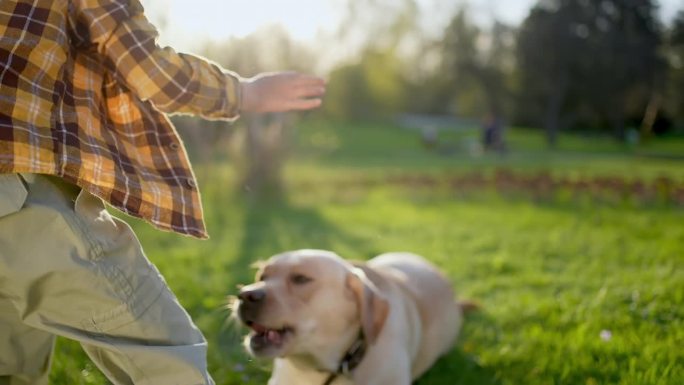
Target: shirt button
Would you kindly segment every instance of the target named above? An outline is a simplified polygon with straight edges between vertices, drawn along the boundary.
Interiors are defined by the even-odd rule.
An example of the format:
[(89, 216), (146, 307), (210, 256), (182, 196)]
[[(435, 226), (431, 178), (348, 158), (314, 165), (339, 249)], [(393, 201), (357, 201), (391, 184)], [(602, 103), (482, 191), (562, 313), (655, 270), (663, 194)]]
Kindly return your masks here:
[(196, 181), (192, 178), (187, 178), (186, 180), (186, 184), (192, 189), (193, 189), (197, 187)]
[(179, 149), (180, 147), (180, 145), (179, 144), (175, 142), (171, 142), (169, 145), (169, 148), (174, 151)]

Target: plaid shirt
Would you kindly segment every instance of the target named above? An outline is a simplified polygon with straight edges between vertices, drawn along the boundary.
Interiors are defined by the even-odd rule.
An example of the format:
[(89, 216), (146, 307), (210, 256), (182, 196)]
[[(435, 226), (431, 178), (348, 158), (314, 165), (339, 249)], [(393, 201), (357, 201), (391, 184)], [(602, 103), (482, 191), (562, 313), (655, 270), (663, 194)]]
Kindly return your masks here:
[(236, 76), (201, 58), (178, 53), (156, 45), (157, 32), (144, 16), (139, 0), (0, 0), (0, 173), (37, 173), (58, 175), (99, 197), (128, 214), (145, 219), (159, 228), (202, 238), (207, 238), (197, 185), (180, 138), (164, 113), (188, 113), (211, 119), (233, 119), (237, 117), (239, 101), (239, 80)]

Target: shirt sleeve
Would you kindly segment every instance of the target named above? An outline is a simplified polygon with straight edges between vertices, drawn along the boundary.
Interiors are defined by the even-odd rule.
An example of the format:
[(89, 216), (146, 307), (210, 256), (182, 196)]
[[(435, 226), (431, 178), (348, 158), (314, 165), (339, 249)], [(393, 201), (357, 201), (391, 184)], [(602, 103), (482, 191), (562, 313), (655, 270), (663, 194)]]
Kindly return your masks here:
[(129, 88), (143, 100), (150, 100), (160, 111), (168, 113), (182, 113), (198, 115), (208, 119), (220, 119), (233, 120), (238, 117), (241, 96), (240, 91), (239, 76), (222, 68), (218, 65), (200, 57), (176, 52), (169, 47), (163, 48), (157, 45), (158, 31), (145, 17), (143, 7), (138, 0), (78, 0), (74, 2), (79, 23), (87, 29), (90, 41), (95, 44), (99, 53), (105, 56)]

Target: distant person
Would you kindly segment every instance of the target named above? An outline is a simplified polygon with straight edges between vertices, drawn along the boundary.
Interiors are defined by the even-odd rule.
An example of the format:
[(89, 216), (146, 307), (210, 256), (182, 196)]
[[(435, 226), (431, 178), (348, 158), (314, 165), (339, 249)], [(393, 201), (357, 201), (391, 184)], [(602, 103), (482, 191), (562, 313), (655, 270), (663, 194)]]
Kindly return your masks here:
[(439, 144), (439, 132), (437, 128), (433, 126), (426, 126), (421, 129), (421, 137), (423, 145), (426, 149), (431, 150), (435, 149)]
[(504, 139), (504, 127), (502, 119), (498, 116), (494, 114), (490, 114), (483, 120), (482, 131), (482, 140), (484, 151), (495, 151), (502, 153), (506, 151), (506, 145)]
[(144, 219), (159, 228), (200, 238), (207, 238), (196, 181), (180, 138), (164, 113), (186, 113), (210, 119), (236, 119), (241, 112), (277, 112), (318, 108), (326, 85), (321, 78), (293, 73), (272, 73), (245, 80), (204, 59), (156, 46), (157, 30), (148, 22), (138, 0), (85, 1), (1, 0), (0, 5), (0, 384), (47, 384), (55, 334), (79, 341), (93, 361), (114, 384), (183, 385), (213, 384), (206, 365), (206, 341), (153, 265), (148, 261), (130, 227), (107, 213), (103, 200), (126, 213)]

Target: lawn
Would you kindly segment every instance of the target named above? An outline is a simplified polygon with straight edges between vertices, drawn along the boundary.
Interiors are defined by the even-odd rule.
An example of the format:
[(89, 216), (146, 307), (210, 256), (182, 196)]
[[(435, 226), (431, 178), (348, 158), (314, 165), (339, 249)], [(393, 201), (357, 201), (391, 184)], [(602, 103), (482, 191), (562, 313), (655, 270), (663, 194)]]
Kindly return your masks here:
[[(626, 148), (603, 138), (564, 136), (557, 151), (546, 150), (538, 132), (517, 129), (509, 133), (511, 148), (507, 155), (487, 154), (475, 157), (458, 150), (471, 134), (447, 133), (443, 139), (457, 150), (450, 154), (431, 153), (421, 147), (416, 133), (387, 125), (309, 122), (293, 132), (291, 158), (286, 170), (286, 192), (274, 199), (247, 198), (237, 184), (232, 164), (197, 165), (211, 240), (198, 241), (156, 231), (144, 223), (131, 220), (148, 254), (210, 341), (209, 364), (218, 385), (266, 384), (268, 364), (250, 359), (239, 346), (242, 330), (226, 321), (225, 296), (235, 292), (235, 284), (251, 281), (250, 263), (290, 248), (328, 248), (347, 258), (364, 259), (389, 250), (408, 250), (424, 255), (445, 271), (462, 297), (477, 300), (483, 309), (468, 316), (459, 345), (421, 380), (418, 385), (493, 384), (634, 384), (684, 384), (684, 207), (656, 187), (652, 193), (634, 197), (630, 191), (569, 190), (562, 186), (540, 193), (534, 185), (510, 191), (493, 181), (464, 188), (448, 181), (473, 172), (489, 177), (502, 170), (520, 176), (543, 174), (570, 180), (612, 178), (648, 184), (665, 177), (672, 186), (684, 184), (684, 161), (673, 155), (684, 155), (684, 140), (652, 141), (646, 149)], [(54, 384), (107, 384), (75, 343), (59, 339), (51, 379)]]

